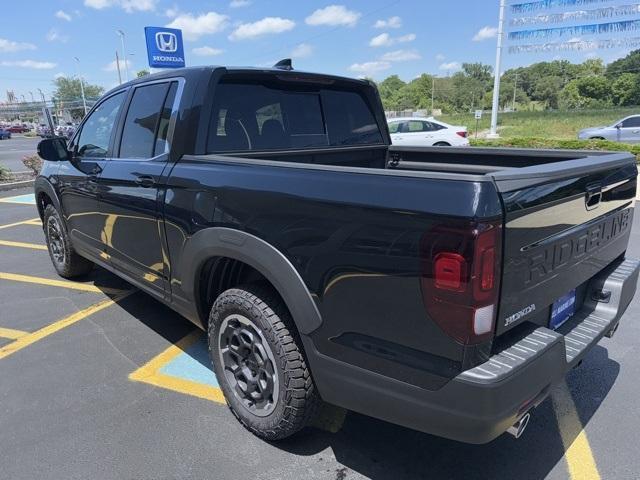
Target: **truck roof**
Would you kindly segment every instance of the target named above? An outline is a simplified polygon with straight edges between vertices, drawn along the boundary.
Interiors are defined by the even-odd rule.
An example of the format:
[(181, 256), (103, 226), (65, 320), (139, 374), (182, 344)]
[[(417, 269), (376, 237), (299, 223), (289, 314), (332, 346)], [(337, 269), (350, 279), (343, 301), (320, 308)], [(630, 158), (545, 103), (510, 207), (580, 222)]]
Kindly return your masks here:
[(119, 85), (109, 90), (107, 94), (129, 86), (145, 83), (151, 80), (158, 80), (166, 78), (174, 78), (178, 76), (189, 77), (202, 75), (203, 73), (212, 75), (217, 69), (229, 74), (271, 74), (281, 76), (292, 76), (301, 75), (307, 78), (316, 79), (321, 83), (329, 81), (334, 82), (359, 84), (361, 86), (370, 86), (374, 83), (365, 79), (357, 79), (348, 77), (295, 70), (286, 70), (277, 68), (220, 66), (213, 65), (207, 66), (188, 67), (175, 69), (169, 69), (134, 79)]

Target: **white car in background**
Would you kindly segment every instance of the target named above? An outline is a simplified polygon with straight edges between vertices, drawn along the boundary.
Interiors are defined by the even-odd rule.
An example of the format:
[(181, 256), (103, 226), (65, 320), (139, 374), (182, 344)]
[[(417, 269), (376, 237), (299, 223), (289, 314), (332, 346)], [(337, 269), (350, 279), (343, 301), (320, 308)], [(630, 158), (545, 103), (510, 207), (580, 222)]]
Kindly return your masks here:
[(469, 145), (467, 127), (461, 126), (452, 126), (432, 118), (410, 117), (388, 119), (389, 128), (393, 145), (412, 146), (453, 146), (457, 147)]

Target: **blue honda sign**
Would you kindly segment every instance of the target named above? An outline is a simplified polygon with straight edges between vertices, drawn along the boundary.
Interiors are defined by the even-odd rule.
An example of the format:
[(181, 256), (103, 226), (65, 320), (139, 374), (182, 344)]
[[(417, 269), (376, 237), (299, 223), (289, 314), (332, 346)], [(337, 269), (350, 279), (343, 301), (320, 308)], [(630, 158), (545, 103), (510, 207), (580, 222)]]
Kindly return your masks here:
[(145, 33), (149, 66), (155, 68), (177, 68), (185, 66), (184, 54), (184, 50), (181, 30), (162, 27), (145, 27)]

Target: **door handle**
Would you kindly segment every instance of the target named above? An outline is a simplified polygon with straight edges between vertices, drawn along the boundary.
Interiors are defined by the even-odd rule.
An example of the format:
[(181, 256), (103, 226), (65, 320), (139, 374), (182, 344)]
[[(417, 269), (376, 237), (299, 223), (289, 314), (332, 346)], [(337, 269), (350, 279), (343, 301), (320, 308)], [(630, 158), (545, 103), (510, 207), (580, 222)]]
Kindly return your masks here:
[(149, 188), (154, 186), (155, 185), (155, 181), (153, 177), (148, 175), (140, 175), (136, 177), (135, 183), (138, 185), (144, 188)]

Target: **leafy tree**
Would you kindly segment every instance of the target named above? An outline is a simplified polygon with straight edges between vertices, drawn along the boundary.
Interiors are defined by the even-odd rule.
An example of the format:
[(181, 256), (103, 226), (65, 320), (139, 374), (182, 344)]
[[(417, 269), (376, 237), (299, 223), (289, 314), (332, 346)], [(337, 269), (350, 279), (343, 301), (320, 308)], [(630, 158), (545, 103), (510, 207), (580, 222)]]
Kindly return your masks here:
[(546, 102), (547, 107), (553, 109), (557, 109), (559, 105), (559, 94), (563, 85), (563, 79), (557, 76), (549, 76), (542, 78), (536, 82), (534, 90), (531, 93), (531, 98), (535, 100)]
[(482, 83), (487, 87), (493, 80), (493, 74), (492, 76), (493, 69), (490, 65), (486, 65), (481, 63), (462, 63), (462, 71), (465, 76), (472, 78)]
[(147, 69), (142, 69), (136, 73), (136, 77), (139, 78), (143, 77), (150, 74), (150, 71)]
[(606, 78), (597, 76), (590, 76), (571, 81), (561, 92), (561, 102), (562, 106), (569, 109), (602, 107), (610, 105), (611, 97), (611, 91), (609, 83)]
[[(61, 107), (71, 104), (75, 107), (70, 109), (71, 116), (75, 118), (81, 118), (84, 113), (82, 102), (82, 92), (80, 80), (79, 78), (61, 76), (56, 78), (53, 82), (55, 89), (52, 95), (53, 101)], [(84, 81), (84, 93), (87, 100), (97, 99), (101, 96), (104, 90), (101, 86), (89, 84)]]
[(606, 71), (606, 76), (611, 79), (615, 78), (625, 73), (640, 73), (640, 49), (630, 52), (626, 57), (617, 60), (608, 65)]
[(611, 87), (612, 99), (614, 103), (619, 106), (625, 106), (640, 105), (640, 74), (626, 73), (622, 73), (613, 83)]

